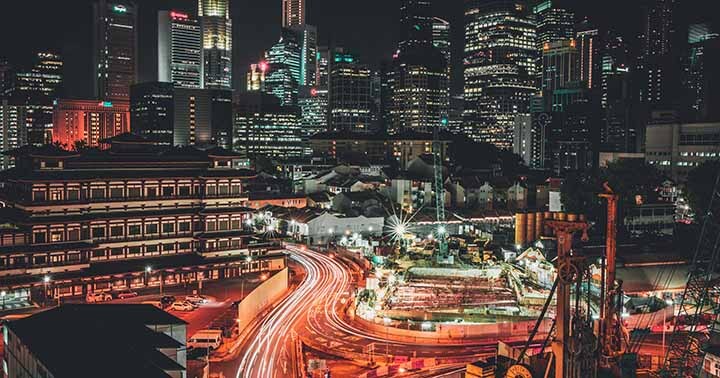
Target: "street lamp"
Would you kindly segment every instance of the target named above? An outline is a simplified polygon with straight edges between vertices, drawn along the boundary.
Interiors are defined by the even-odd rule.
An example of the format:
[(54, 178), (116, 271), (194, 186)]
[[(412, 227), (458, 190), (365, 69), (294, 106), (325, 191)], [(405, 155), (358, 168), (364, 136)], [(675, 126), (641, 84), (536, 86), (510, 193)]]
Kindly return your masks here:
[(43, 302), (44, 306), (47, 306), (48, 286), (50, 282), (50, 277), (47, 275), (46, 274), (43, 278), (44, 288), (44, 295)]
[(4, 311), (5, 307), (5, 300), (6, 294), (7, 294), (5, 290), (1, 291), (0, 292), (0, 297), (2, 300), (2, 308)]
[[(667, 315), (664, 310), (663, 317), (663, 326), (662, 339), (662, 343), (663, 353), (665, 353), (666, 337), (666, 319)], [(666, 299), (665, 303), (669, 306), (673, 306), (674, 302), (670, 299)], [(674, 312), (674, 307), (673, 309), (673, 314)]]

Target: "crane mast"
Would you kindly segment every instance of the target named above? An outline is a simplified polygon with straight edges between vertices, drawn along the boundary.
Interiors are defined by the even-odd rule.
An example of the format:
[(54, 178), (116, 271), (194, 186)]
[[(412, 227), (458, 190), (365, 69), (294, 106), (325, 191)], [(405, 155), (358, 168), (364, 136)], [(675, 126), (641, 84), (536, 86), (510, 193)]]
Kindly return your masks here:
[(447, 231), (445, 227), (445, 202), (443, 174), (442, 155), (442, 143), (440, 140), (440, 129), (448, 123), (447, 117), (443, 117), (440, 121), (440, 124), (433, 128), (433, 147), (434, 179), (435, 203), (437, 228), (436, 235), (438, 246), (436, 252), (436, 257), (444, 260), (447, 256), (448, 250), (447, 235)]

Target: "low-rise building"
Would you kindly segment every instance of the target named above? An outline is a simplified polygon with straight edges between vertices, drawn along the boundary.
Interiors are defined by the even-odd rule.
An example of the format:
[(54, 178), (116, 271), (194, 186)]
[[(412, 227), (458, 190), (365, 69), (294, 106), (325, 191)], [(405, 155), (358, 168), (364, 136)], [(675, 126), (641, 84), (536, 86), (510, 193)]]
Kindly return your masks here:
[(277, 229), (283, 230), (285, 226), (280, 225), (281, 221), (287, 226), (287, 235), (311, 244), (323, 244), (340, 239), (344, 236), (348, 236), (356, 234), (368, 237), (377, 237), (382, 236), (385, 217), (349, 216), (311, 208), (272, 214), (278, 224)]
[(682, 123), (666, 117), (657, 120), (647, 125), (645, 139), (645, 161), (653, 165), (666, 174), (675, 181), (681, 183), (685, 181), (689, 172), (696, 167), (706, 161), (720, 159), (720, 152), (717, 147), (720, 143), (720, 122), (704, 123)]
[(102, 377), (115, 378), (138, 377), (160, 377), (183, 378), (187, 376), (186, 340), (187, 326), (186, 322), (152, 305), (114, 305), (94, 304), (90, 305), (64, 305), (6, 324), (4, 338), (4, 363), (8, 377)]

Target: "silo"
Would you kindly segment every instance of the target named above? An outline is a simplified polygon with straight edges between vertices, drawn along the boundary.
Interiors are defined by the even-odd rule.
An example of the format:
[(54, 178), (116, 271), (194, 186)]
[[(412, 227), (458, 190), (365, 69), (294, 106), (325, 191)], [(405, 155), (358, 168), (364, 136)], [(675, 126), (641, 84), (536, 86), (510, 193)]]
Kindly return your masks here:
[(535, 241), (536, 240), (535, 231), (535, 215), (532, 213), (528, 213), (527, 216), (527, 224), (526, 239), (527, 243), (531, 243)]
[(518, 245), (524, 245), (526, 241), (527, 223), (527, 213), (516, 213), (515, 224), (515, 243)]
[(543, 225), (544, 213), (540, 212), (536, 212), (535, 215), (535, 238), (538, 239), (543, 235)]

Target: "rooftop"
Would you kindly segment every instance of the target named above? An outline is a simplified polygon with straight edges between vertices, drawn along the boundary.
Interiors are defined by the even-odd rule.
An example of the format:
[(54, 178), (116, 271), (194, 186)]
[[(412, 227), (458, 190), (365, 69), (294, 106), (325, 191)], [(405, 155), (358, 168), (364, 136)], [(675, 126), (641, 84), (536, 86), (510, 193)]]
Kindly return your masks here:
[(184, 345), (168, 335), (151, 330), (148, 326), (159, 325), (183, 325), (187, 323), (151, 305), (120, 305), (110, 304), (88, 305), (72, 305), (68, 304), (39, 313), (30, 317), (10, 322), (7, 327), (16, 335), (55, 377), (168, 377), (167, 371), (181, 371), (183, 367), (157, 350), (159, 348), (179, 348)]

